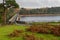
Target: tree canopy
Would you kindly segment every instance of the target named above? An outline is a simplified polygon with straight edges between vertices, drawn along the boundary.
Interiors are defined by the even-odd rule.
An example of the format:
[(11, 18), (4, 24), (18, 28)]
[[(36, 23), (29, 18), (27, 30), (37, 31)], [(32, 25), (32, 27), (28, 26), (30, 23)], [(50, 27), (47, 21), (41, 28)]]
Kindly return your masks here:
[[(14, 7), (14, 8), (19, 8), (19, 5), (16, 2), (15, 0), (4, 0), (5, 2), (4, 5), (6, 5), (6, 7), (5, 8)], [(3, 6), (3, 3), (0, 3), (0, 23), (6, 22), (4, 21), (5, 20), (4, 18), (6, 18), (7, 19), (5, 15), (7, 15), (7, 14), (4, 13), (4, 6)], [(11, 13), (8, 13), (8, 15), (10, 15), (9, 17), (11, 17), (12, 14)], [(12, 8), (13, 9), (13, 8)], [(6, 9), (5, 10), (6, 10)], [(14, 13), (13, 14), (14, 14)], [(11, 14), (11, 15), (10, 14)], [(4, 18), (3, 18), (4, 17)]]
[(14, 6), (15, 8), (19, 8), (19, 5), (17, 4), (15, 0), (5, 0), (7, 6)]

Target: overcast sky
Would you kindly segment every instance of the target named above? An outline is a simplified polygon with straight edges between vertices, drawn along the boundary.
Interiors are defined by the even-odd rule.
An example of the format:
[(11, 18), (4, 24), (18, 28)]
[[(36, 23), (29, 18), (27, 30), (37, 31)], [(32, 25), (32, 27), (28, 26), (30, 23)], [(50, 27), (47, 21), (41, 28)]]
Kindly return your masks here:
[[(53, 7), (60, 6), (60, 0), (16, 0), (16, 2), (21, 6), (19, 7), (23, 7), (28, 8), (26, 7), (31, 8), (35, 8), (48, 7)], [(0, 0), (1, 3), (3, 1), (1, 0)]]

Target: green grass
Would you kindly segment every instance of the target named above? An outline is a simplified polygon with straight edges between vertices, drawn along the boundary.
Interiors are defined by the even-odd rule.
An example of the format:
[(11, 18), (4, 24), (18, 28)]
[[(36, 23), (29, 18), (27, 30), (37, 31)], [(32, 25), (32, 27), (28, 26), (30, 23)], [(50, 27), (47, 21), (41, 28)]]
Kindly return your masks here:
[(12, 32), (16, 29), (21, 30), (25, 30), (26, 27), (21, 25), (20, 26), (16, 25), (7, 25), (5, 26), (1, 26), (0, 29), (0, 40), (14, 40), (12, 39), (18, 40), (18, 39), (22, 40), (20, 36), (20, 38), (15, 37), (17, 38), (9, 38), (7, 35)]
[[(5, 26), (0, 26), (0, 40), (23, 40), (23, 37), (21, 36), (19, 37), (9, 38), (7, 35), (12, 32), (16, 29), (20, 30), (24, 30), (25, 31), (25, 29), (29, 26), (17, 25), (7, 25)], [(34, 33), (35, 35), (36, 36), (40, 38), (40, 37), (43, 38), (45, 39), (43, 40), (60, 40), (60, 37), (55, 36), (50, 34), (42, 34)], [(32, 32), (24, 32), (27, 33), (31, 34)]]
[(30, 24), (47, 24), (56, 25), (60, 24), (60, 22), (34, 22)]

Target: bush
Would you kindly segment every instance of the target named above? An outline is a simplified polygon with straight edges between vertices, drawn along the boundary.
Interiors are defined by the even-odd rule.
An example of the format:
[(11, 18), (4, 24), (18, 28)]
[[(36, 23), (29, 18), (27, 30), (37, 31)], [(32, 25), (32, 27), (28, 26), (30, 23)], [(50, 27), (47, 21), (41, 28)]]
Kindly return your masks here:
[(27, 28), (27, 31), (35, 32), (40, 33), (49, 34), (53, 34), (57, 36), (60, 36), (60, 25), (53, 25), (44, 24), (40, 25), (33, 25), (29, 27), (31, 28)]
[(33, 25), (31, 26), (29, 27), (31, 28), (27, 28), (27, 31), (35, 32), (40, 33), (47, 33), (45, 34), (50, 33), (50, 31), (46, 25), (46, 27), (42, 25)]
[(51, 28), (51, 33), (57, 36), (60, 36), (60, 25), (57, 26), (52, 29)]
[(38, 38), (33, 35), (35, 34), (25, 34), (24, 39), (25, 40), (43, 40), (43, 38)]
[(7, 36), (12, 37), (16, 37), (20, 36), (20, 34), (24, 31), (20, 30), (15, 30)]

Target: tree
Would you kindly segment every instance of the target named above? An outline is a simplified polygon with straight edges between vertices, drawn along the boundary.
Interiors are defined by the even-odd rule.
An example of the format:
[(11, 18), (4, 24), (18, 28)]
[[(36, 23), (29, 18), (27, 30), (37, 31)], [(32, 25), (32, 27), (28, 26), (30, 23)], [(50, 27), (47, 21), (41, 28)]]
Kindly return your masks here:
[(14, 8), (19, 8), (19, 6), (16, 2), (15, 0), (5, 0), (7, 6), (9, 7), (10, 6), (14, 6)]
[(4, 4), (0, 3), (0, 13), (4, 12), (3, 11), (3, 5)]
[[(2, 18), (3, 22), (3, 24), (6, 24), (6, 12), (7, 8), (11, 7), (18, 8), (19, 8), (19, 6), (16, 2), (15, 0), (3, 0), (3, 8), (4, 8), (3, 12), (4, 10)], [(6, 6), (7, 7), (4, 6), (5, 4)], [(5, 3), (4, 4), (4, 2), (5, 2)]]

